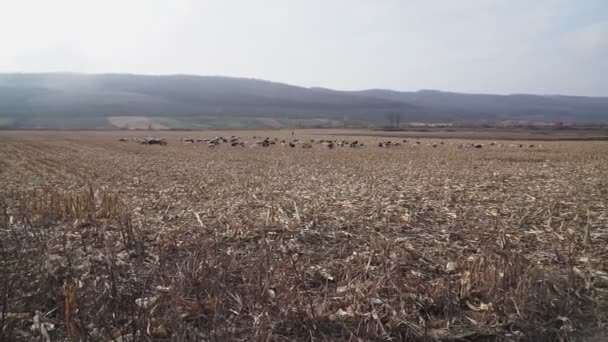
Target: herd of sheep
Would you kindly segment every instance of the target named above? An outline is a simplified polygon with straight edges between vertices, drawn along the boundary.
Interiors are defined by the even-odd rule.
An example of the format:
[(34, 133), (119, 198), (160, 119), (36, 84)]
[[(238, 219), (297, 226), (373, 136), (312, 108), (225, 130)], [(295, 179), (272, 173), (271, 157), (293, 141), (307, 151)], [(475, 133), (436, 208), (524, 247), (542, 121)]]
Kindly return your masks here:
[[(250, 148), (263, 147), (268, 147), (275, 145), (289, 146), (291, 148), (301, 147), (302, 148), (312, 148), (314, 144), (322, 145), (329, 149), (340, 147), (344, 147), (357, 148), (365, 146), (364, 143), (357, 141), (359, 140), (315, 139), (304, 140), (294, 139), (289, 140), (274, 138), (253, 136), (254, 142), (251, 144), (236, 136), (227, 137), (218, 136), (211, 138), (181, 138), (181, 143), (196, 143), (205, 144), (209, 149), (224, 144), (234, 147), (244, 147), (249, 146)], [(416, 147), (422, 145), (420, 141), (409, 141), (405, 139), (401, 141), (378, 141), (377, 146), (381, 148), (390, 148), (404, 146)], [(167, 140), (163, 138), (148, 137), (143, 139), (131, 138), (133, 139), (119, 138), (120, 142), (133, 141), (146, 145), (167, 145)], [(543, 145), (505, 144), (493, 142), (488, 145), (491, 146), (517, 148), (522, 148), (526, 147), (530, 148), (539, 147)], [(464, 143), (458, 145), (458, 148), (482, 148), (487, 145), (476, 143)], [(425, 146), (429, 146), (435, 148), (446, 143), (442, 141), (438, 143), (426, 143)], [(453, 143), (448, 144), (453, 146)]]

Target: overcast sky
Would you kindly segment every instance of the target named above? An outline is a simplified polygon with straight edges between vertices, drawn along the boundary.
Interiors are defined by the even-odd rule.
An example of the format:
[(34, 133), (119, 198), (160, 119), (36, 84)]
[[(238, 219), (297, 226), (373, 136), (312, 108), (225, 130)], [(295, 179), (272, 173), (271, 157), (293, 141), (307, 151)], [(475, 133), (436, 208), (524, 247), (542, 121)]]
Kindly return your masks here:
[(387, 88), (399, 90), (437, 89), (463, 92), (601, 95), (608, 96), (608, 0), (396, 0), (392, 1), (374, 0), (241, 0), (99, 0), (0, 0), (0, 72), (70, 71), (95, 73), (118, 72), (153, 74), (178, 74), (222, 75), (258, 78), (306, 86), (318, 86), (341, 89)]

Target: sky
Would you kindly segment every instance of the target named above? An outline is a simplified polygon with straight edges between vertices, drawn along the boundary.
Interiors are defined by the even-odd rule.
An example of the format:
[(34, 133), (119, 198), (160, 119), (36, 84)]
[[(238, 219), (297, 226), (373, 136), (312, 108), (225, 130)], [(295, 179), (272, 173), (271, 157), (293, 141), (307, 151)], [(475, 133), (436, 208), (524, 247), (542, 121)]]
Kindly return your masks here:
[(317, 86), (345, 90), (380, 88), (407, 91), (425, 89), (481, 93), (521, 93), (608, 96), (608, 0), (287, 0), (99, 0), (0, 0), (0, 72), (57, 72), (219, 75), (262, 79), (304, 86)]

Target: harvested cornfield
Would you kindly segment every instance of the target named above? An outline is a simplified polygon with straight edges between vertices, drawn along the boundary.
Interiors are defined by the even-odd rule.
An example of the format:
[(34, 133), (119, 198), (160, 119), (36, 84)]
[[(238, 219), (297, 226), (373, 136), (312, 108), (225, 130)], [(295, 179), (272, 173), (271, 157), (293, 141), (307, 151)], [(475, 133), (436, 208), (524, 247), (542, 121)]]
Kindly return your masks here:
[[(387, 137), (332, 135), (324, 132), (247, 132), (155, 132), (167, 141), (166, 145), (140, 144), (146, 132), (0, 132), (0, 340), (87, 341), (567, 341), (603, 340), (608, 320), (608, 142), (547, 142), (420, 139), (408, 141)], [(183, 144), (183, 137), (192, 138), (193, 143)]]

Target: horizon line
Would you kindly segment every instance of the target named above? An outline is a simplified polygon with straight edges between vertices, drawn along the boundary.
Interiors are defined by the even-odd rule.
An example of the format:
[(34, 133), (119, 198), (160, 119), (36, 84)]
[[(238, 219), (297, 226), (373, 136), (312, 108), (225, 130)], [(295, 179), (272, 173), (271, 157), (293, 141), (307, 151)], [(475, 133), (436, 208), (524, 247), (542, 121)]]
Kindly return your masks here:
[(339, 89), (320, 86), (305, 86), (287, 82), (270, 80), (262, 78), (214, 74), (178, 73), (144, 73), (122, 72), (92, 72), (70, 71), (0, 71), (0, 75), (8, 75), (12, 74), (23, 75), (62, 75), (81, 75), (90, 76), (121, 75), (147, 77), (188, 77), (211, 78), (220, 78), (237, 79), (257, 81), (277, 84), (311, 90), (319, 89), (324, 90), (340, 92), (348, 92), (353, 93), (371, 91), (385, 91), (399, 93), (411, 93), (432, 92), (448, 94), (476, 95), (495, 96), (528, 96), (551, 97), (573, 97), (596, 98), (603, 98), (608, 99), (608, 94), (599, 96), (591, 95), (557, 94), (514, 92), (510, 93), (490, 92), (465, 92), (427, 88), (420, 88), (416, 90), (402, 90), (387, 88), (377, 87), (349, 90)]

